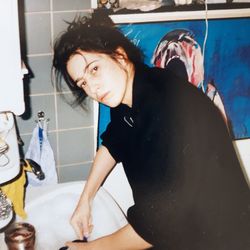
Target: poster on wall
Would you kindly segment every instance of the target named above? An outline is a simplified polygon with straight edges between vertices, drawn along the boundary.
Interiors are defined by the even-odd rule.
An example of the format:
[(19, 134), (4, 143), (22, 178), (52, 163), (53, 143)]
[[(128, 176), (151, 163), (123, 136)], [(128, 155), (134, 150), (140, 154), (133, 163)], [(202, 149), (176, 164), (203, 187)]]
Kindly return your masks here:
[[(176, 60), (180, 60), (185, 66), (187, 75), (189, 82), (204, 92), (219, 109), (224, 119), (228, 126), (232, 139), (236, 140), (241, 139), (250, 138), (250, 41), (249, 37), (250, 31), (250, 18), (232, 18), (230, 19), (217, 19), (209, 20), (207, 24), (204, 20), (173, 21), (146, 23), (123, 24), (119, 25), (122, 32), (141, 48), (145, 56), (145, 63), (151, 66), (155, 66), (165, 68)], [(106, 113), (100, 121), (99, 128), (100, 133), (105, 129), (108, 118), (108, 112), (103, 105), (100, 109), (100, 113)], [(177, 67), (176, 72), (179, 73)]]

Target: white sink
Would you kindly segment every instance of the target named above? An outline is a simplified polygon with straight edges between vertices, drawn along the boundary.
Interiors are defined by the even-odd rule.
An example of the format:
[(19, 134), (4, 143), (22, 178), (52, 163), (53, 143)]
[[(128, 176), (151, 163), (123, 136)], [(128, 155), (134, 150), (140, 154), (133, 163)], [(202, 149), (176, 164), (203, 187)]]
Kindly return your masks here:
[[(60, 184), (44, 187), (33, 188), (27, 191), (26, 211), (29, 217), (25, 221), (30, 223), (36, 228), (36, 250), (56, 250), (63, 246), (66, 241), (75, 240), (76, 237), (72, 228), (69, 223), (69, 220), (78, 201), (80, 193), (82, 192), (85, 182), (69, 182), (71, 183)], [(111, 233), (127, 224), (127, 221), (123, 213), (110, 195), (104, 188), (100, 188), (93, 202), (92, 213), (94, 227), (89, 240), (92, 240)], [(1, 250), (7, 249), (3, 239), (5, 234), (1, 234), (0, 242)]]

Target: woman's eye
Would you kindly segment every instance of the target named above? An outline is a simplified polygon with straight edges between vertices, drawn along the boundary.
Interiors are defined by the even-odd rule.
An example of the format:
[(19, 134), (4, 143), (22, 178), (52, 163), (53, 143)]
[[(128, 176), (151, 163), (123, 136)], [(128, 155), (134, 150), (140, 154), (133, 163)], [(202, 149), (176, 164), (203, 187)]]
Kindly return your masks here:
[(92, 68), (91, 73), (94, 74), (97, 72), (98, 68), (98, 66), (96, 66)]
[(86, 81), (84, 79), (80, 84), (80, 88), (84, 88), (86, 85)]
[(80, 81), (76, 84), (78, 88), (83, 89), (81, 88), (85, 87), (86, 83), (86, 81), (82, 80), (84, 81)]

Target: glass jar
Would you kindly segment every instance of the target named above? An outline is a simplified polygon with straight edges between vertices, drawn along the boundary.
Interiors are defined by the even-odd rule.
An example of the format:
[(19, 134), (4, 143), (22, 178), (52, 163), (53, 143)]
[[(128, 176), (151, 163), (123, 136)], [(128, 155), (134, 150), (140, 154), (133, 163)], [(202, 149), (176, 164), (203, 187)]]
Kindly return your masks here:
[(8, 250), (35, 250), (35, 229), (31, 224), (24, 222), (16, 222), (18, 223), (13, 223), (5, 232), (5, 241), (8, 247)]

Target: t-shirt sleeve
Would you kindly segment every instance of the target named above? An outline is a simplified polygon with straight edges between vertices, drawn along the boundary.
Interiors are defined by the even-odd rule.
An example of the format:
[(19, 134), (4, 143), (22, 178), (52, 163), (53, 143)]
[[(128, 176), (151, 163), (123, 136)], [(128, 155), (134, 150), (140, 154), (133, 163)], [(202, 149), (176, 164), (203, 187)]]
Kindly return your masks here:
[(104, 133), (102, 133), (101, 137), (102, 141), (102, 145), (106, 147), (107, 148), (109, 152), (115, 160), (116, 162), (120, 162), (121, 161), (122, 143), (121, 133), (115, 125), (110, 122), (107, 127)]

